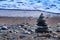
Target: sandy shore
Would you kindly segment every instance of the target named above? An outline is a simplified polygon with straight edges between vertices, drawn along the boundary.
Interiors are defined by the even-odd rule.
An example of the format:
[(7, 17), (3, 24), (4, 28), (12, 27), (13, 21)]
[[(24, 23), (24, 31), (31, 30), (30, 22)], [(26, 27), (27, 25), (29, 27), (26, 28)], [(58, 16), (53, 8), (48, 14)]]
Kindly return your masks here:
[(30, 23), (32, 25), (36, 25), (37, 18), (36, 20), (36, 18), (28, 17), (29, 18), (25, 17), (0, 17), (0, 25), (7, 24), (5, 25), (17, 24), (26, 23)]
[[(20, 35), (23, 35), (21, 34), (21, 30), (18, 30), (19, 28), (17, 27), (18, 29), (17, 30), (18, 30), (18, 33), (14, 33), (13, 31), (12, 33), (9, 33), (9, 30), (4, 30), (4, 31), (2, 31), (2, 33), (0, 33), (0, 38), (1, 40), (13, 40), (14, 39), (14, 40), (60, 40), (60, 39), (56, 39), (56, 38), (44, 38), (44, 37), (31, 38), (36, 35), (34, 34), (29, 35), (27, 34), (25, 35), (26, 37), (23, 38), (23, 39), (20, 38)], [(0, 25), (7, 24), (7, 25), (11, 25), (11, 24), (21, 24), (21, 23), (29, 23), (32, 24), (30, 25), (31, 27), (33, 26), (34, 27), (34, 25), (36, 25), (37, 23), (36, 21), (37, 21), (37, 18), (32, 18), (32, 17), (0, 17)], [(60, 22), (60, 17), (58, 17), (56, 16), (56, 17), (48, 18), (46, 19), (48, 25), (52, 27), (55, 27), (57, 23), (59, 23)], [(14, 30), (13, 28), (12, 30)], [(11, 30), (11, 29), (10, 29)], [(16, 30), (16, 29), (15, 29)], [(24, 34), (23, 34), (24, 35)], [(5, 35), (5, 36), (4, 36)], [(4, 38), (3, 38), (4, 37)]]
[[(18, 24), (25, 23), (29, 23), (33, 25), (36, 25), (37, 24), (36, 20), (37, 22), (37, 18), (29, 17), (0, 17), (0, 25), (5, 24), (9, 25), (12, 24)], [(58, 22), (59, 24), (60, 22), (60, 17), (56, 16), (55, 17), (49, 18), (46, 19), (48, 25), (51, 26), (56, 26)]]

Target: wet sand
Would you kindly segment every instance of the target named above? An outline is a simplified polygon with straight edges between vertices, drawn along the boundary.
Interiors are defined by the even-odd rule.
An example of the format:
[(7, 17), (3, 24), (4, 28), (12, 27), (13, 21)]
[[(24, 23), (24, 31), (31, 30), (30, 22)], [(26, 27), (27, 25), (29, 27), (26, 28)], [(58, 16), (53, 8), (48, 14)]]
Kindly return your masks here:
[[(36, 25), (37, 23), (37, 18), (29, 17), (0, 17), (0, 25), (5, 24), (9, 25), (14, 24), (18, 24), (25, 23), (29, 23), (33, 25)], [(54, 27), (58, 24), (56, 23), (60, 23), (60, 17), (58, 16), (53, 16), (55, 17), (47, 18), (46, 21), (49, 26), (52, 26)]]
[(36, 24), (36, 18), (28, 17), (29, 18), (25, 17), (0, 17), (0, 25), (4, 24), (8, 24), (8, 25), (12, 24), (16, 24), (27, 23)]

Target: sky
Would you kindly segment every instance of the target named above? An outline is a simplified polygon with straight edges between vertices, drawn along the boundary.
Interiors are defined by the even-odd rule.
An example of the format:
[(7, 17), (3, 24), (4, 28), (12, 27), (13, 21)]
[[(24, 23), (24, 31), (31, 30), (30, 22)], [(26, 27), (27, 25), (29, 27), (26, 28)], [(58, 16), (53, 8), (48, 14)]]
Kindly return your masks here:
[(16, 9), (29, 10), (40, 10), (48, 12), (60, 13), (60, 0), (0, 0), (0, 9)]

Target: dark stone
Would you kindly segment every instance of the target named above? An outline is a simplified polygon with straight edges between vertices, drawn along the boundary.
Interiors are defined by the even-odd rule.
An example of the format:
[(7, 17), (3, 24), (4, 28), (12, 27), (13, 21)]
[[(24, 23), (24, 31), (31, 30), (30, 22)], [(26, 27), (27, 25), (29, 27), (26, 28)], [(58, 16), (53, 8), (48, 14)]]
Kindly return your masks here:
[(12, 33), (12, 31), (8, 31), (11, 33)]
[(18, 36), (22, 39), (26, 36)]
[(3, 30), (7, 30), (7, 29), (2, 27), (1, 29)]
[(46, 22), (42, 13), (37, 21), (38, 22), (37, 25), (40, 26), (46, 26), (48, 25), (44, 22)]
[(44, 33), (42, 32), (49, 33), (50, 32), (47, 25), (43, 15), (43, 14), (42, 12), (38, 20), (37, 21), (37, 26), (38, 26), (36, 30), (35, 28), (35, 32), (38, 33)]
[(34, 31), (37, 33), (41, 33), (46, 32), (44, 33), (49, 33), (48, 29), (46, 28), (38, 28)]
[(24, 24), (19, 25), (22, 27), (24, 27)]
[(24, 29), (27, 30), (26, 26)]

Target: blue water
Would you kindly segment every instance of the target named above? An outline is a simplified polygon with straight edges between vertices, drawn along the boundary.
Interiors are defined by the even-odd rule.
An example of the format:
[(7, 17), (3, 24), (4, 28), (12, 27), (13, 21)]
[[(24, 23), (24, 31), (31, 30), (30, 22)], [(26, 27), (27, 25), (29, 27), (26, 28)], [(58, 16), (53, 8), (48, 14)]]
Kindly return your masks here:
[(0, 8), (3, 9), (16, 9), (29, 10), (41, 10), (49, 12), (60, 13), (60, 0), (0, 0)]

